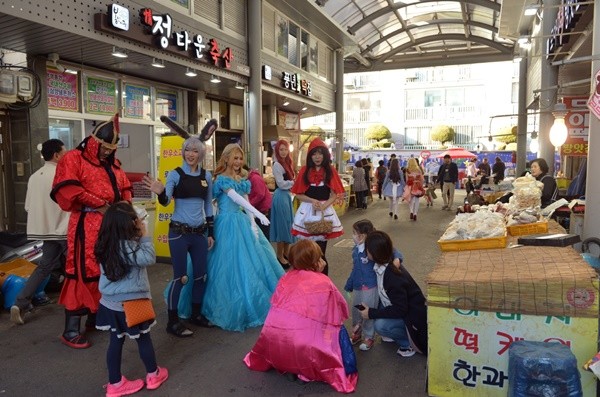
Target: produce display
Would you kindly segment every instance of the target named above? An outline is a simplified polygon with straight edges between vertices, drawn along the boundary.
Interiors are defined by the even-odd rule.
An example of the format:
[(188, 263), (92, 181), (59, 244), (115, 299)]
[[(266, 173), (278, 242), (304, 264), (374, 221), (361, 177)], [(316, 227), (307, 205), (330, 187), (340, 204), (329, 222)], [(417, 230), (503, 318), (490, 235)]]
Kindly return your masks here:
[(487, 210), (482, 208), (478, 212), (472, 213), (459, 214), (449, 225), (447, 229), (440, 239), (440, 241), (455, 240), (468, 240), (502, 236), (506, 235), (506, 229), (504, 215), (500, 213)]

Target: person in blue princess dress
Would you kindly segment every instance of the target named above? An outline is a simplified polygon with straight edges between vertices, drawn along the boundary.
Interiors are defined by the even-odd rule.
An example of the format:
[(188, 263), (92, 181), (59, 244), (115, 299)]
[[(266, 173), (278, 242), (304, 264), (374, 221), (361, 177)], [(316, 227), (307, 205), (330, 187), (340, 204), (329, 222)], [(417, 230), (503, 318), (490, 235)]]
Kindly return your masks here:
[(217, 199), (218, 213), (215, 219), (214, 235), (215, 241), (213, 249), (209, 252), (207, 288), (203, 306), (203, 314), (214, 324), (225, 330), (240, 331), (263, 324), (270, 308), (270, 300), (278, 282), (284, 272), (269, 241), (259, 230), (253, 217), (257, 217), (262, 224), (269, 225), (268, 219), (250, 204), (247, 198), (251, 185), (247, 177), (247, 172), (242, 167), (244, 163), (243, 152), (238, 144), (229, 144), (225, 148), (214, 172), (213, 197)]

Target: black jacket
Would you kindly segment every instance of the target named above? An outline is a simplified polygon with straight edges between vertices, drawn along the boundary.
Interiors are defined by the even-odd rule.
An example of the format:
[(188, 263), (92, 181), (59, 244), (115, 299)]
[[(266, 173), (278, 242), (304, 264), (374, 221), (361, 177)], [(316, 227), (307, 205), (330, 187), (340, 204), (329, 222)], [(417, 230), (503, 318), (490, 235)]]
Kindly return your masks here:
[(402, 266), (400, 267), (401, 275), (395, 274), (391, 267), (395, 265), (390, 264), (386, 269), (383, 277), (383, 287), (392, 305), (386, 307), (369, 309), (369, 318), (373, 319), (382, 318), (400, 318), (404, 320), (407, 328), (413, 341), (420, 351), (427, 355), (427, 315), (426, 300), (420, 288), (406, 269)]
[(456, 183), (458, 180), (458, 167), (456, 163), (452, 162), (448, 163), (450, 164), (445, 164), (445, 163), (440, 166), (438, 173), (438, 182), (441, 184), (445, 183), (443, 182), (448, 182), (444, 180), (444, 176), (446, 168), (448, 168), (448, 171), (450, 180), (449, 182)]

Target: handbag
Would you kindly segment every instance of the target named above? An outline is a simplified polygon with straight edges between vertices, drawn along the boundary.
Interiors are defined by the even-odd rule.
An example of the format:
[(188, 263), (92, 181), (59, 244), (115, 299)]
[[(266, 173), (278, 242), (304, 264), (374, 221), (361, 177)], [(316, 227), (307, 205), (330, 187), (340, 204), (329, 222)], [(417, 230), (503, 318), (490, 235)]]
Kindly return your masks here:
[(331, 233), (333, 229), (333, 222), (328, 220), (324, 220), (324, 213), (325, 212), (321, 211), (321, 219), (317, 221), (308, 221), (304, 223), (304, 227), (310, 234), (319, 235)]
[(147, 298), (137, 299), (122, 302), (124, 310), (126, 322), (128, 327), (132, 327), (140, 324), (146, 321), (154, 320), (156, 317), (151, 300)]

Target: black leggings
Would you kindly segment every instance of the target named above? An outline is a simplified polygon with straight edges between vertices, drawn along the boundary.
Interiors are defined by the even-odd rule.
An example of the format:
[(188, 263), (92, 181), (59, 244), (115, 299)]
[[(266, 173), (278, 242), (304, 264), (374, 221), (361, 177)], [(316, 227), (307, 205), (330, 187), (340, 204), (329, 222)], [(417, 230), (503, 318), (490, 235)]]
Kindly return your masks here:
[(322, 272), (323, 274), (328, 275), (328, 262), (325, 256), (327, 247), (327, 240), (323, 241), (315, 241), (317, 244), (321, 249), (323, 255), (323, 259), (324, 259), (326, 264)]
[[(109, 383), (114, 384), (120, 382), (122, 377), (121, 370), (122, 350), (124, 342), (126, 336), (119, 338), (115, 332), (110, 332), (110, 340), (106, 357), (109, 376)], [(147, 373), (155, 372), (157, 369), (155, 354), (151, 338), (149, 333), (143, 333), (135, 340), (137, 341), (139, 354), (146, 368)]]

